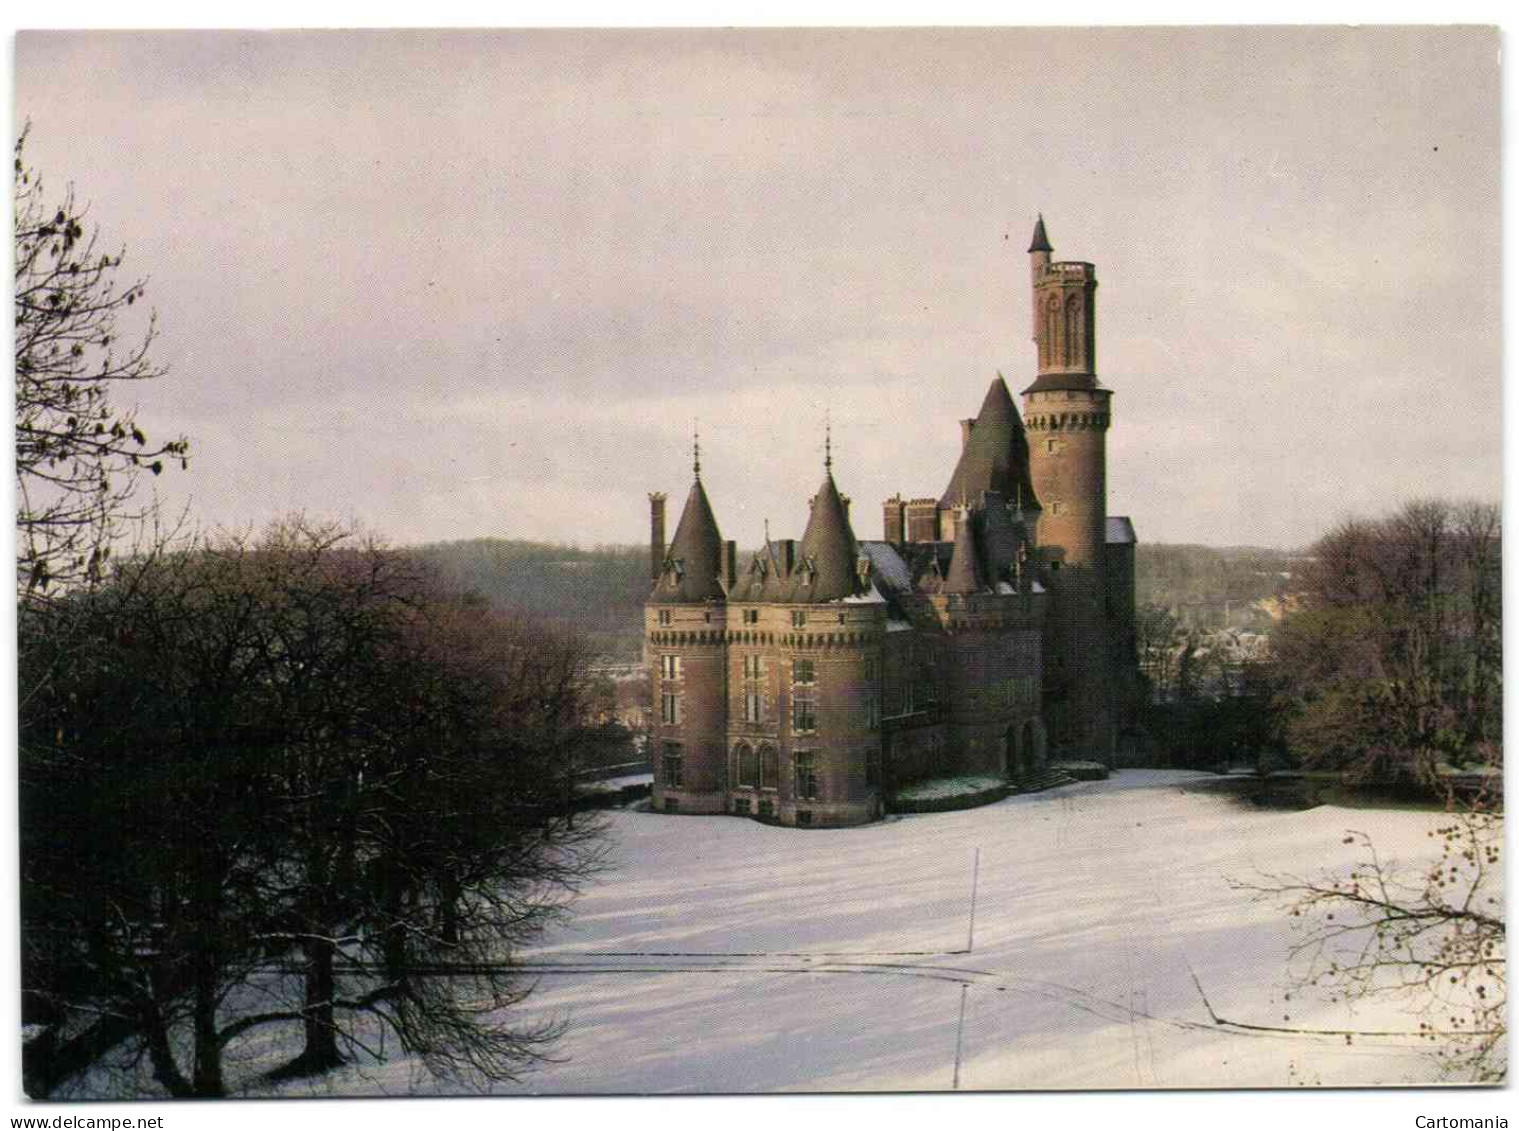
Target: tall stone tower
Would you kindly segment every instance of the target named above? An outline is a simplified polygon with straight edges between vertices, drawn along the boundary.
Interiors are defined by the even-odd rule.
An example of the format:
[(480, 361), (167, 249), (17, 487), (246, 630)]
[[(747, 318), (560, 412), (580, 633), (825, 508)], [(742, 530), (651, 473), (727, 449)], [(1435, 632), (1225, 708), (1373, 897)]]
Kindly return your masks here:
[(1039, 534), (1048, 581), (1056, 596), (1053, 613), (1046, 621), (1046, 696), (1052, 745), (1068, 755), (1108, 759), (1114, 744), (1113, 689), (1107, 662), (1105, 561), (1106, 511), (1106, 434), (1110, 421), (1111, 392), (1100, 384), (1096, 376), (1095, 268), (1088, 262), (1052, 262), (1052, 248), (1040, 216), (1030, 246), (1033, 298), (1033, 336), (1038, 352), (1038, 377), (1023, 393), (1033, 487), (1043, 507)]

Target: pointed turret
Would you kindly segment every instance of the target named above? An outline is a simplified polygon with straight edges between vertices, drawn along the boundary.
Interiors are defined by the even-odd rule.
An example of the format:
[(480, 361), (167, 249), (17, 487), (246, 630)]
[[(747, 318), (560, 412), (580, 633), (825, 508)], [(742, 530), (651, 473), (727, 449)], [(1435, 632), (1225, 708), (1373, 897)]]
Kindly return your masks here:
[(986, 587), (983, 573), (979, 562), (968, 508), (960, 508), (956, 522), (957, 532), (948, 573), (940, 591), (945, 594), (968, 595), (982, 592)]
[(983, 493), (990, 491), (1000, 494), (1005, 501), (1015, 501), (1025, 512), (1040, 509), (1029, 472), (1029, 448), (1023, 425), (1003, 378), (999, 375), (990, 386), (949, 483), (938, 504), (941, 511), (965, 505), (979, 505)]
[(813, 500), (811, 514), (799, 551), (790, 600), (797, 603), (819, 603), (833, 601), (855, 595), (860, 587), (856, 564), (858, 560), (857, 544), (849, 521), (847, 509), (837, 489), (830, 468)]
[(657, 603), (695, 603), (723, 600), (725, 595), (720, 578), (723, 566), (723, 542), (711, 507), (699, 477), (699, 461), (696, 475), (674, 536), (666, 555), (660, 577), (649, 600)]
[(1048, 239), (1041, 212), (1037, 219), (1028, 253), (1042, 252), (1051, 253), (1053, 249)]

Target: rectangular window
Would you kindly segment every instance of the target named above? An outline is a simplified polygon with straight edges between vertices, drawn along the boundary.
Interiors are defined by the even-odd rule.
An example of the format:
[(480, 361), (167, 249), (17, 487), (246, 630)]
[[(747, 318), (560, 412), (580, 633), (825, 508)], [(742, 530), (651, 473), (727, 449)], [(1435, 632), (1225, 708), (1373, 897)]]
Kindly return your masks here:
[(681, 657), (676, 655), (663, 655), (661, 659), (661, 678), (668, 681), (678, 681), (682, 678), (681, 665)]
[(760, 691), (750, 690), (745, 692), (745, 721), (751, 723), (758, 723), (763, 721), (763, 695)]
[(661, 625), (670, 625), (672, 622), (672, 612), (669, 610), (659, 610), (657, 616), (658, 623)]
[(793, 610), (791, 613), (791, 623), (794, 628), (801, 628), (806, 626), (807, 620), (807, 613), (802, 610)]
[(818, 797), (818, 781), (816, 769), (816, 755), (812, 752), (799, 752), (794, 755), (795, 769), (795, 796), (799, 799), (813, 800)]
[(666, 742), (663, 746), (662, 769), (662, 779), (665, 786), (679, 788), (683, 786), (683, 749), (679, 744)]
[(758, 623), (758, 609), (746, 609), (742, 611), (742, 619), (744, 624), (754, 625)]
[(750, 800), (747, 798), (738, 798), (733, 800), (733, 813), (739, 815), (749, 815), (751, 811)]
[(796, 660), (793, 664), (793, 684), (811, 684), (815, 682), (815, 661), (810, 660)]
[(797, 732), (811, 732), (816, 730), (816, 707), (815, 692), (809, 687), (801, 687), (793, 691), (793, 730)]
[(682, 722), (681, 703), (681, 696), (671, 693), (664, 693), (661, 697), (661, 722), (666, 725), (678, 725)]
[(765, 670), (765, 659), (763, 655), (756, 654), (744, 656), (744, 678), (749, 679), (758, 679), (763, 677)]

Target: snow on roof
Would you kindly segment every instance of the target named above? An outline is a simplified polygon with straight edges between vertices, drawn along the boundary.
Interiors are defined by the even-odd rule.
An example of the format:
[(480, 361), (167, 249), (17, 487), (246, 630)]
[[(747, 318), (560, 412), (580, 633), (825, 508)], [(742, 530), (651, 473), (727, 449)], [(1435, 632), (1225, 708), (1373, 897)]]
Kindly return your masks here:
[(1133, 544), (1138, 541), (1131, 521), (1128, 516), (1110, 516), (1106, 518), (1105, 544)]
[(872, 581), (868, 592), (843, 597), (838, 602), (844, 604), (884, 604), (886, 600)]

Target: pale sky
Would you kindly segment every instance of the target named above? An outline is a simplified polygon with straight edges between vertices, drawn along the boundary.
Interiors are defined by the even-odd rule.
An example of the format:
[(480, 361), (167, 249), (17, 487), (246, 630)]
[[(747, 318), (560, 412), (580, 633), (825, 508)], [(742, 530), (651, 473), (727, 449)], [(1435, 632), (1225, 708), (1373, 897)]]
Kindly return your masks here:
[(160, 493), (210, 525), (256, 525), (292, 509), (356, 519), (399, 542), (490, 536), (596, 543), (645, 540), (648, 490), (666, 490), (677, 510), (690, 482), (691, 421), (701, 420), (703, 477), (725, 537), (756, 545), (768, 516), (777, 536), (799, 536), (822, 469), (824, 413), (832, 415), (836, 476), (862, 538), (881, 537), (880, 501), (889, 494), (939, 495), (957, 458), (959, 417), (972, 415), (998, 369), (1016, 394), (1034, 378), (1026, 246), (1041, 210), (1057, 257), (1097, 264), (1099, 376), (1115, 393), (1109, 445), (1109, 513), (1131, 514), (1142, 541), (1304, 545), (1339, 518), (1431, 493), (1497, 499), (1501, 488), (1498, 35), (1489, 29), (1311, 29), (816, 32), (22, 33), (16, 44), (16, 116), (33, 122), (27, 157), (57, 189), (71, 180), (108, 241), (127, 244), (127, 270), (148, 275), (170, 376), (137, 392), (149, 433), (189, 435), (192, 468), (163, 476)]

